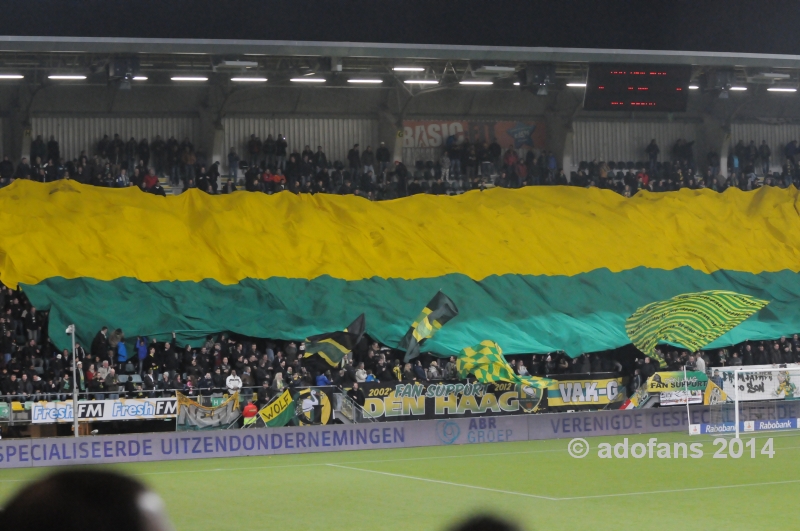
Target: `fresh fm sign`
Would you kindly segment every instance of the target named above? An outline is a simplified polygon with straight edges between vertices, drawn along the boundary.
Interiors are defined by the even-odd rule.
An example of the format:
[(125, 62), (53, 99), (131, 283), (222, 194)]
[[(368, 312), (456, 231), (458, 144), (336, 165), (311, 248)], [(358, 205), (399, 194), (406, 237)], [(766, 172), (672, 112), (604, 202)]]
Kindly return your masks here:
[[(139, 420), (168, 418), (177, 416), (177, 401), (173, 398), (164, 398), (162, 399), (128, 399), (85, 401), (78, 401), (78, 420), (83, 421)], [(31, 410), (33, 424), (60, 423), (72, 423), (74, 418), (72, 401), (66, 402), (35, 402)]]

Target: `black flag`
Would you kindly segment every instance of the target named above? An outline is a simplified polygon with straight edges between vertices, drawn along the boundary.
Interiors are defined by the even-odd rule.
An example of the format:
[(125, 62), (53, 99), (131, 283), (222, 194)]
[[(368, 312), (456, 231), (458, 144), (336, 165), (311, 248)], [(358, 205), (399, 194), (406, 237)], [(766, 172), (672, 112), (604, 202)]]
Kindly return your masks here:
[(361, 313), (344, 331), (340, 331), (312, 336), (307, 339), (305, 358), (316, 353), (332, 366), (337, 366), (345, 355), (351, 351), (358, 343), (361, 339), (365, 331), (365, 315)]

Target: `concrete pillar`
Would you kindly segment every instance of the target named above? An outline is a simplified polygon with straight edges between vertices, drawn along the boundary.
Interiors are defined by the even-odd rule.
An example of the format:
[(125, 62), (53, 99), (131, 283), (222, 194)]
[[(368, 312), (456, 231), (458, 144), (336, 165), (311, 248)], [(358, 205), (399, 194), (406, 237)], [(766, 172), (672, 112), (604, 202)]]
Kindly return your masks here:
[(702, 151), (698, 148), (695, 153), (697, 165), (699, 170), (707, 168), (707, 153), (712, 150), (718, 153), (720, 158), (720, 172), (724, 175), (728, 175), (727, 161), (730, 148), (730, 127), (726, 125), (723, 121), (709, 114), (703, 116), (703, 122), (698, 128), (698, 144), (704, 148)]
[(403, 161), (404, 132), (402, 125), (400, 125), (395, 128), (393, 156), (393, 161)]
[(26, 86), (20, 86), (14, 102), (10, 105), (9, 114), (3, 125), (3, 151), (16, 165), (22, 157), (29, 157), (30, 153), (31, 137), (32, 132), (30, 111), (32, 100), (38, 91), (32, 91)]
[(727, 165), (728, 157), (731, 147), (731, 135), (729, 127), (725, 130), (720, 128), (721, 137), (719, 155), (720, 153), (720, 173), (727, 176), (729, 172)]
[(572, 169), (572, 147), (573, 133), (571, 117), (558, 113), (548, 113), (545, 117), (545, 123), (547, 134), (547, 150), (552, 151), (567, 175)]
[(25, 123), (19, 122), (16, 131), (21, 131), (21, 135), (19, 144), (20, 148), (18, 159), (25, 157), (29, 157), (32, 140), (32, 128), (29, 121), (23, 122)]
[[(195, 148), (205, 156), (208, 166), (217, 160), (219, 160), (224, 169), (224, 161), (217, 158), (219, 152), (215, 150), (216, 135), (218, 128), (218, 123), (214, 112), (203, 109), (199, 114), (199, 138), (195, 140)], [(219, 143), (221, 149), (222, 137), (220, 134)]]
[(220, 162), (220, 171), (224, 173), (227, 166), (227, 151), (224, 145), (224, 130), (221, 122), (218, 122), (214, 128), (211, 153), (212, 155), (210, 163), (218, 161)]
[(31, 128), (29, 123), (18, 109), (12, 109), (7, 118), (3, 120), (3, 155), (8, 155), (11, 161), (16, 164), (23, 157), (29, 157), (31, 138)]
[(566, 133), (564, 138), (563, 150), (560, 157), (560, 159), (558, 153), (556, 153), (557, 160), (561, 160), (561, 166), (563, 169), (568, 180), (569, 180), (571, 172), (575, 170), (576, 164), (572, 159), (574, 135), (572, 124), (570, 124), (566, 129)]
[(394, 160), (402, 160), (402, 146), (403, 142), (402, 131), (402, 121), (397, 114), (386, 111), (378, 112), (378, 137), (379, 143), (383, 142), (392, 154)]

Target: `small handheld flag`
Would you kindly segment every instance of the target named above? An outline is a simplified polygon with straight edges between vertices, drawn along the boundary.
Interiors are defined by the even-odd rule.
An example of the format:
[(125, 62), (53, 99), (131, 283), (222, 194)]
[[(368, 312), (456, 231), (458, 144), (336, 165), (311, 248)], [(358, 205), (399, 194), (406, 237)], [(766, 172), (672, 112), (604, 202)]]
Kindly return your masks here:
[(459, 313), (455, 303), (440, 290), (426, 306), (417, 317), (400, 343), (399, 348), (407, 350), (403, 362), (407, 362), (419, 356), (421, 345), (430, 338), (443, 326)]

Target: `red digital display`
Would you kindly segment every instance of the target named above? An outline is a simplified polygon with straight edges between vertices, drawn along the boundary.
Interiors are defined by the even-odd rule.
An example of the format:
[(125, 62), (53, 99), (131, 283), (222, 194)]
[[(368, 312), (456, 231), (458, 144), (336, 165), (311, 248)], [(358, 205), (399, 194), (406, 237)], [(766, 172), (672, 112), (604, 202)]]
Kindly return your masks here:
[(685, 112), (688, 99), (687, 89), (691, 75), (691, 66), (650, 66), (590, 65), (584, 100), (584, 110), (639, 110), (673, 112)]

